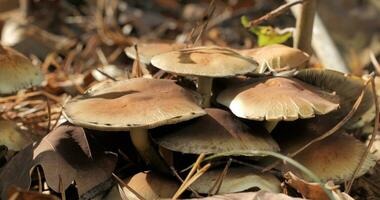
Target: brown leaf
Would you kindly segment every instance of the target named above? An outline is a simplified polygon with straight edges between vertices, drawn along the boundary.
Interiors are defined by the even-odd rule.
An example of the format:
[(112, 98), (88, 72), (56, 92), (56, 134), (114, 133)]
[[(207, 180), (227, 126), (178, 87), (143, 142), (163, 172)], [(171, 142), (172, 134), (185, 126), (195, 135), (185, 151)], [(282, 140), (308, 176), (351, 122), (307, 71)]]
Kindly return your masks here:
[(58, 200), (58, 198), (52, 195), (43, 194), (41, 193), (28, 191), (24, 191), (18, 188), (12, 186), (12, 187), (9, 188), (8, 193), (8, 200)]
[(209, 197), (203, 198), (198, 198), (196, 199), (203, 200), (302, 200), (302, 198), (297, 198), (288, 196), (284, 194), (278, 193), (274, 193), (263, 191), (259, 191), (257, 192), (235, 193), (222, 195), (217, 195)]
[(27, 147), (16, 155), (13, 159), (9, 161), (0, 174), (1, 179), (0, 188), (2, 198), (6, 197), (6, 190), (11, 185), (15, 185), (23, 189), (29, 189), (31, 181), (30, 175), (36, 165), (41, 165), (45, 175), (46, 181), (50, 188), (57, 192), (63, 192), (74, 180), (78, 189), (79, 195), (84, 193), (100, 183), (104, 182), (111, 174), (115, 167), (117, 159), (115, 155), (103, 152), (100, 148), (94, 145), (90, 146), (84, 131), (82, 128), (71, 125), (67, 123), (60, 126), (48, 134), (41, 140)]

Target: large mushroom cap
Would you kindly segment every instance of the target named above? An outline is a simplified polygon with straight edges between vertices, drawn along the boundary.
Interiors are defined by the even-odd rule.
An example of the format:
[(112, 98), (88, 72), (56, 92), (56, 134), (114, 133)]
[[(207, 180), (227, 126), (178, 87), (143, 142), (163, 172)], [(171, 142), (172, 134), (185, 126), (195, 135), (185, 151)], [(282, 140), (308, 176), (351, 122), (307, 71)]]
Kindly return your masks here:
[(153, 138), (159, 145), (171, 150), (184, 153), (199, 154), (204, 153), (209, 154), (226, 152), (237, 151), (241, 152), (248, 151), (259, 150), (278, 151), (279, 149), (277, 144), (263, 128), (259, 127), (251, 129), (228, 112), (220, 109), (206, 109), (207, 115), (201, 117), (188, 122), (184, 125), (179, 126), (165, 131), (159, 128), (153, 131), (163, 133), (152, 134)]
[(280, 121), (278, 120), (292, 121), (301, 118), (310, 118), (315, 116), (316, 114), (321, 115), (325, 114), (337, 109), (339, 107), (338, 98), (334, 95), (323, 91), (313, 86), (293, 78), (273, 77), (260, 79), (252, 83), (245, 83), (233, 86), (221, 92), (217, 97), (217, 101), (225, 106), (229, 107), (234, 114), (239, 117), (253, 120), (257, 120)]
[(43, 78), (42, 72), (39, 67), (33, 65), (31, 61), (26, 57), (20, 53), (8, 47), (4, 47), (0, 46), (0, 94), (8, 94), (13, 93), (21, 89), (25, 89), (34, 86), (38, 85), (42, 82)]
[[(364, 80), (358, 77), (331, 70), (313, 69), (304, 69), (296, 72), (294, 77), (305, 82), (318, 87), (326, 91), (331, 92), (335, 92), (339, 96), (340, 100), (340, 107), (339, 112), (335, 113), (336, 123), (343, 117), (346, 116), (363, 90), (364, 84)], [(369, 110), (374, 103), (371, 88), (370, 86), (365, 89), (364, 95), (360, 105), (348, 124), (358, 120), (363, 114)]]
[[(250, 189), (257, 188), (266, 191), (274, 192), (276, 193), (280, 192), (280, 187), (281, 183), (276, 177), (268, 173), (258, 173), (251, 168), (247, 167), (230, 167), (228, 171), (224, 178), (218, 194), (223, 194), (239, 192), (246, 191)], [(203, 194), (207, 194), (215, 183), (215, 182), (223, 171), (222, 169), (217, 169), (208, 171), (204, 174), (191, 185), (192, 188), (198, 192)]]
[(268, 66), (272, 70), (274, 70), (287, 67), (291, 69), (303, 67), (309, 59), (309, 55), (302, 51), (298, 49), (279, 44), (275, 44), (259, 48), (239, 50), (242, 55), (251, 57), (259, 63), (260, 67), (260, 72), (263, 72)]
[(165, 71), (185, 75), (190, 75), (210, 77), (225, 77), (248, 73), (255, 71), (258, 66), (257, 62), (248, 57), (245, 57), (232, 49), (214, 46), (206, 46), (202, 47), (198, 47), (182, 49), (161, 54), (153, 57), (151, 61), (154, 66)]
[(191, 119), (206, 114), (204, 110), (198, 106), (200, 99), (199, 95), (176, 85), (173, 81), (141, 78), (136, 78), (122, 81), (101, 83), (88, 90), (84, 95), (75, 98), (68, 102), (64, 107), (64, 114), (71, 123), (91, 129), (102, 130), (129, 130), (132, 128), (152, 128), (166, 124), (173, 124)]
[[(174, 44), (164, 43), (142, 43), (137, 45), (140, 61), (146, 64), (150, 64), (151, 60), (153, 56), (172, 51), (184, 48), (187, 46), (184, 44), (180, 44), (172, 43)], [(137, 59), (136, 51), (134, 46), (130, 46), (125, 49), (125, 52), (127, 56), (133, 59)]]
[[(342, 133), (336, 133), (333, 135), (328, 137), (321, 141), (315, 143), (294, 157), (295, 159), (313, 172), (323, 181), (334, 180), (332, 181), (341, 182), (350, 180), (361, 159), (366, 148), (366, 146), (352, 136)], [(284, 154), (292, 153), (299, 149), (311, 141), (317, 135), (309, 134), (306, 132), (300, 132), (297, 134), (293, 134), (285, 136), (285, 134), (278, 140), (281, 148)], [(375, 165), (375, 160), (373, 155), (369, 154), (367, 158), (364, 162), (358, 174), (360, 176), (367, 172), (372, 167)], [(300, 172), (288, 165), (283, 166), (283, 171), (291, 170), (302, 176)], [(305, 175), (304, 178), (308, 178)]]

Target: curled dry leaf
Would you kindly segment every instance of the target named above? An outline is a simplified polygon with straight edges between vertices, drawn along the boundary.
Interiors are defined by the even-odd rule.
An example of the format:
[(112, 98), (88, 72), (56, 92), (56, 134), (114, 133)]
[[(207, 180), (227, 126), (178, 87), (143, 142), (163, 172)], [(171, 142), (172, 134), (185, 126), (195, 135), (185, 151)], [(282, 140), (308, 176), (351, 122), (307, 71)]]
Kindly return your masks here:
[(115, 167), (117, 159), (115, 155), (103, 152), (102, 150), (93, 145), (90, 150), (89, 142), (86, 137), (84, 130), (82, 128), (73, 126), (69, 124), (63, 124), (48, 134), (41, 140), (30, 145), (20, 152), (11, 160), (7, 164), (0, 173), (1, 180), (0, 185), (1, 197), (5, 199), (7, 189), (12, 185), (25, 189), (29, 189), (31, 182), (30, 174), (37, 165), (41, 165), (45, 175), (46, 182), (50, 188), (57, 192), (63, 192), (74, 180), (80, 195), (108, 179)]
[(236, 193), (221, 195), (217, 195), (209, 197), (203, 198), (196, 198), (199, 200), (302, 200), (302, 198), (299, 198), (291, 197), (287, 195), (279, 193), (273, 193), (265, 191), (260, 191), (256, 192), (250, 192), (240, 193)]
[[(329, 200), (329, 198), (321, 187), (318, 183), (314, 183), (308, 182), (298, 177), (291, 172), (287, 172), (284, 176), (287, 184), (294, 188), (306, 198), (308, 199), (315, 200)], [(352, 200), (354, 199), (347, 194), (343, 192), (340, 192), (339, 187), (335, 186), (333, 183), (329, 182), (326, 183), (326, 188), (330, 189), (332, 192), (336, 200)]]

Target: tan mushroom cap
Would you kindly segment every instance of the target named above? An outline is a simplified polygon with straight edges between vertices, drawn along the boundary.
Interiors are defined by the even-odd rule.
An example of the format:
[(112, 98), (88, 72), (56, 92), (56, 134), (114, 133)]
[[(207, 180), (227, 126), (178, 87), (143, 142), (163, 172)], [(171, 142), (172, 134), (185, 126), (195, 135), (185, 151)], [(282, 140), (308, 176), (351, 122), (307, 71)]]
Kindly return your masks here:
[(258, 66), (257, 62), (250, 58), (243, 56), (236, 51), (228, 48), (213, 46), (204, 46), (202, 47), (198, 47), (182, 49), (161, 54), (153, 57), (151, 61), (154, 66), (168, 72), (184, 75), (189, 75), (211, 77), (226, 77), (254, 72)]
[[(331, 92), (335, 92), (340, 99), (340, 106), (339, 113), (335, 113), (335, 118), (338, 120), (347, 115), (350, 110), (361, 93), (364, 86), (365, 81), (358, 77), (331, 70), (315, 69), (304, 69), (296, 72), (294, 77), (300, 80), (310, 84), (318, 87), (325, 91)], [(361, 103), (354, 115), (347, 124), (350, 124), (356, 121), (366, 112), (374, 105), (372, 93), (370, 85), (366, 89)]]
[[(358, 140), (351, 136), (344, 133), (336, 133), (320, 141), (315, 143), (294, 157), (295, 159), (313, 172), (323, 181), (333, 180), (339, 183), (345, 181), (350, 180), (361, 159), (366, 148), (366, 146)], [(282, 149), (284, 154), (294, 152), (302, 147), (317, 136), (303, 132), (298, 134), (293, 134), (293, 136), (283, 137), (288, 139), (278, 140)], [(358, 174), (360, 176), (366, 173), (369, 169), (375, 165), (375, 161), (374, 156), (370, 153), (364, 162)], [(301, 176), (303, 175), (290, 166), (283, 166), (283, 171), (291, 170)], [(305, 176), (303, 177), (307, 179), (309, 177)]]
[(20, 53), (8, 47), (2, 47), (0, 44), (0, 94), (8, 94), (13, 93), (21, 89), (25, 89), (34, 86), (39, 85), (43, 80), (43, 76), (41, 71), (39, 67), (33, 65), (31, 61), (26, 57)]
[[(151, 172), (141, 172), (131, 177), (124, 182), (137, 193), (147, 200), (152, 199), (171, 198), (176, 192), (180, 185), (176, 181), (150, 171)], [(129, 190), (123, 186), (122, 191), (120, 191), (121, 195), (126, 197), (128, 197), (124, 199), (137, 200), (141, 200), (136, 195)]]
[[(274, 176), (269, 173), (264, 173), (258, 172), (248, 167), (230, 167), (228, 171), (224, 178), (218, 194), (224, 194), (231, 193), (240, 192), (255, 188), (260, 188), (261, 190), (278, 193), (281, 192), (281, 187), (280, 189), (281, 182)], [(208, 193), (220, 174), (222, 173), (223, 169), (217, 169), (208, 171), (196, 180), (191, 186), (195, 190), (199, 193), (204, 194)]]
[(19, 151), (27, 146), (33, 142), (31, 138), (27, 137), (26, 135), (19, 131), (15, 122), (6, 120), (0, 120), (0, 145), (6, 145), (9, 150), (18, 151)]
[(242, 55), (251, 57), (259, 63), (260, 67), (259, 71), (263, 73), (268, 66), (272, 70), (288, 67), (289, 69), (293, 69), (303, 67), (309, 59), (310, 56), (306, 53), (298, 49), (289, 47), (285, 45), (278, 44), (269, 45), (264, 47), (259, 48), (239, 50)]
[(152, 128), (167, 124), (174, 124), (183, 121), (189, 120), (206, 114), (204, 110), (198, 105), (201, 100), (197, 93), (187, 90), (179, 86), (170, 80), (163, 80), (140, 78), (114, 82), (104, 82), (91, 88), (83, 95), (70, 100), (64, 107), (64, 114), (71, 123), (91, 129), (102, 130), (122, 130), (124, 131), (133, 128)]
[(229, 107), (232, 112), (239, 117), (253, 120), (257, 120), (280, 121), (278, 120), (292, 121), (301, 118), (311, 118), (316, 115), (323, 115), (335, 110), (339, 107), (338, 101), (338, 97), (332, 94), (325, 92), (318, 88), (293, 78), (275, 77), (267, 78), (255, 79), (253, 83), (248, 83), (232, 86), (221, 92), (217, 97), (217, 101), (223, 105)]
[(278, 151), (279, 147), (266, 131), (266, 130), (258, 126), (253, 129), (250, 128), (241, 122), (229, 112), (219, 109), (210, 108), (205, 110), (209, 114), (188, 122), (187, 122), (179, 127), (174, 127), (166, 131), (159, 128), (153, 131), (158, 133), (152, 135), (155, 141), (161, 146), (170, 150), (184, 153), (199, 154), (203, 153), (210, 154), (234, 151), (240, 152), (257, 150)]
[[(173, 44), (167, 43), (139, 43), (141, 44), (137, 44), (139, 55), (140, 61), (144, 63), (145, 64), (150, 64), (151, 60), (153, 56), (172, 51), (184, 48), (187, 46), (185, 44), (171, 43)], [(131, 46), (124, 49), (127, 56), (133, 59), (137, 59), (135, 48), (134, 46)]]

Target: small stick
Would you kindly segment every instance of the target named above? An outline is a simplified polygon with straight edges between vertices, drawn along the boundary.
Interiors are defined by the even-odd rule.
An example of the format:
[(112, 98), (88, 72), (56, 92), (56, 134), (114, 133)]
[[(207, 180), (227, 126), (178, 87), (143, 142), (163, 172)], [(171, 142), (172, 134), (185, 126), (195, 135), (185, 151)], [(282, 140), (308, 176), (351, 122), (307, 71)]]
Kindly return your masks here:
[(289, 10), (289, 8), (293, 6), (298, 4), (303, 3), (303, 0), (299, 0), (297, 1), (289, 2), (280, 6), (277, 8), (273, 10), (261, 17), (255, 20), (251, 20), (246, 28), (249, 29), (261, 24), (262, 22), (270, 20), (280, 15)]
[(97, 71), (108, 78), (109, 79), (113, 81), (117, 81), (118, 80), (104, 72), (98, 68), (94, 69)]
[(51, 119), (52, 121), (51, 112), (51, 108), (50, 103), (48, 98), (46, 97), (47, 110), (48, 114), (47, 112), (48, 116), (48, 121), (47, 130), (47, 134), (50, 132), (51, 128)]
[(131, 192), (140, 200), (144, 200), (146, 199), (139, 194), (133, 189), (130, 187), (122, 180), (116, 175), (113, 173), (112, 172), (112, 176), (116, 179), (119, 184), (126, 188)]
[[(179, 181), (183, 184), (184, 181), (179, 175), (173, 166), (170, 166), (170, 168), (173, 173)], [(194, 194), (197, 198), (201, 198), (202, 196), (197, 192), (190, 186), (188, 187), (190, 191), (194, 193)]]
[[(220, 175), (218, 177), (214, 184), (210, 189), (208, 193), (208, 196), (218, 194), (219, 191), (223, 182), (223, 180), (228, 171), (229, 168), (232, 162), (232, 159), (230, 158), (224, 168)], [(215, 192), (213, 192), (215, 188), (216, 188)]]
[(373, 145), (378, 131), (379, 125), (379, 109), (375, 83), (373, 76), (371, 76), (370, 79), (371, 84), (372, 88), (373, 95), (375, 106), (375, 111), (376, 115), (375, 118), (374, 127), (369, 144), (368, 145), (362, 156), (358, 165), (354, 172), (350, 181), (349, 181), (345, 191), (348, 195), (350, 191), (356, 176), (359, 172), (364, 162), (368, 155), (370, 150)]
[(211, 18), (214, 13), (216, 7), (215, 6), (215, 0), (212, 0), (209, 5), (207, 12), (207, 15), (204, 17), (202, 27), (198, 35), (194, 41), (193, 44), (195, 46), (201, 37), (203, 33), (206, 29)]

